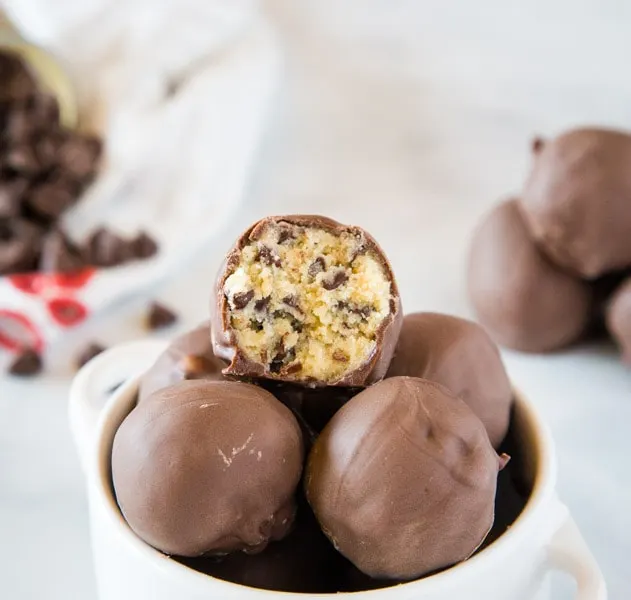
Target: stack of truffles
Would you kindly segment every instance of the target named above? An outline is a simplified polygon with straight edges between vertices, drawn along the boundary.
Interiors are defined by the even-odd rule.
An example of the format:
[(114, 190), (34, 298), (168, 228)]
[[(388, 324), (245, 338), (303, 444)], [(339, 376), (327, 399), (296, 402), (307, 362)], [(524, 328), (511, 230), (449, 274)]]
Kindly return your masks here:
[(0, 51), (0, 276), (33, 271), (56, 272), (77, 271), (88, 265), (105, 267), (151, 256), (157, 251), (157, 244), (143, 232), (132, 239), (123, 239), (107, 229), (98, 229), (80, 248), (67, 238), (60, 226), (61, 218), (76, 203), (97, 174), (103, 148), (99, 138), (63, 127), (57, 99), (39, 87), (34, 75), (20, 56), (10, 51)]
[(112, 453), (112, 480), (117, 502), (129, 526), (146, 543), (190, 567), (222, 579), (253, 587), (295, 592), (320, 593), (367, 589), (412, 580), (464, 561), (485, 543), (501, 534), (524, 506), (525, 497), (510, 489), (514, 509), (499, 530), (494, 524), (499, 472), (510, 473), (505, 447), (512, 402), (511, 388), (496, 346), (478, 325), (458, 318), (426, 312), (404, 316), (392, 268), (376, 241), (363, 230), (317, 216), (266, 217), (245, 232), (228, 254), (219, 274), (210, 322), (175, 340), (141, 379), (137, 402), (116, 433)]
[(484, 220), (475, 233), (470, 251), (468, 277), (469, 294), (479, 319), (498, 342), (514, 349), (531, 352), (555, 351), (601, 329), (603, 324), (622, 349), (624, 361), (631, 363), (631, 134), (605, 129), (576, 129), (549, 141), (537, 139), (532, 144), (533, 162), (531, 171), (520, 197), (506, 201), (495, 208)]

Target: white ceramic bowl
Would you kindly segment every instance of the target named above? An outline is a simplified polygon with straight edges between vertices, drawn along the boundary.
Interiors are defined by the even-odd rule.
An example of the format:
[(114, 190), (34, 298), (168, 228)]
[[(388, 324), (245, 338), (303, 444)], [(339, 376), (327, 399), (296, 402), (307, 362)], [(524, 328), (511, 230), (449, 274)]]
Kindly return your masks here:
[[(548, 576), (551, 570), (559, 569), (570, 573), (577, 581), (577, 599), (582, 600), (607, 600), (606, 587), (600, 570), (567, 510), (556, 496), (556, 461), (552, 439), (547, 428), (529, 401), (517, 394), (515, 415), (516, 435), (526, 458), (525, 470), (533, 485), (533, 491), (525, 509), (513, 526), (495, 542), (469, 560), (431, 577), (381, 590), (334, 595), (310, 595), (273, 592), (250, 588), (215, 579), (179, 564), (142, 542), (127, 525), (117, 507), (110, 483), (110, 457), (113, 438), (118, 427), (134, 405), (139, 376), (166, 347), (162, 342), (144, 341), (113, 348), (94, 359), (77, 374), (70, 393), (70, 423), (85, 472), (89, 502), (92, 545), (100, 600), (207, 600), (213, 598), (248, 600), (269, 600), (276, 597), (298, 600), (306, 598), (372, 600), (550, 600)], [(113, 394), (107, 394), (112, 387), (125, 381)]]

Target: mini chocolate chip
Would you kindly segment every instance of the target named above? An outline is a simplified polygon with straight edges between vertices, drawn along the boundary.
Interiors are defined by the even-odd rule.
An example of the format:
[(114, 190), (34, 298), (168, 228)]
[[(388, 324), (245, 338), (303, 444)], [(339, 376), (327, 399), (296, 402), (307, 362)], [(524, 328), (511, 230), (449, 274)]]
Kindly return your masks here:
[(168, 308), (158, 302), (154, 302), (150, 305), (147, 317), (147, 325), (150, 330), (155, 330), (164, 328), (176, 322), (178, 318), (176, 314)]
[(249, 325), (250, 329), (254, 331), (258, 332), (263, 330), (263, 325), (262, 323), (255, 319), (251, 319)]
[(349, 312), (359, 315), (365, 319), (367, 319), (373, 311), (374, 310), (372, 307), (365, 305), (366, 306), (358, 307), (354, 307), (349, 309)]
[(89, 136), (80, 135), (76, 133), (72, 133), (67, 135), (60, 143), (57, 155), (60, 167), (69, 175), (81, 181), (92, 177), (97, 170), (102, 151), (102, 144), (99, 139)]
[(28, 205), (36, 214), (44, 219), (51, 221), (58, 219), (68, 208), (76, 202), (77, 198), (75, 191), (68, 182), (58, 180), (58, 181), (47, 182), (34, 187), (27, 197), (26, 201)]
[(43, 367), (41, 356), (34, 349), (27, 348), (21, 352), (9, 366), (9, 373), (17, 376), (28, 377), (36, 375), (42, 371)]
[(39, 269), (43, 272), (72, 272), (81, 270), (85, 265), (84, 257), (80, 251), (62, 231), (57, 229), (52, 229), (44, 238), (42, 248), (42, 253), (40, 258)]
[(322, 256), (318, 256), (311, 264), (308, 269), (308, 276), (315, 277), (319, 273), (325, 270), (326, 266), (325, 260)]
[(24, 195), (28, 187), (28, 180), (24, 179), (18, 179), (10, 182), (0, 181), (0, 219), (15, 217), (19, 215), (21, 202)]
[(5, 162), (8, 167), (20, 173), (29, 174), (33, 174), (40, 170), (40, 164), (34, 149), (27, 145), (22, 145), (20, 146), (16, 146), (9, 150), (5, 157)]
[(300, 310), (298, 303), (298, 297), (295, 295), (288, 295), (282, 299), (282, 302), (288, 306), (289, 306), (298, 310)]
[(275, 310), (272, 316), (275, 318), (280, 318), (289, 320), (292, 328), (296, 333), (301, 333), (303, 329), (303, 323), (295, 317), (286, 311), (282, 310)]
[(263, 298), (255, 301), (254, 307), (255, 311), (260, 312), (266, 311), (269, 305), (271, 299), (270, 296), (267, 296)]
[(248, 290), (250, 291), (238, 293), (233, 295), (232, 302), (235, 309), (240, 310), (246, 307), (254, 297), (254, 290)]
[(131, 245), (132, 251), (134, 258), (143, 259), (149, 258), (155, 255), (158, 250), (158, 244), (152, 237), (145, 232), (141, 232), (132, 240)]
[(337, 349), (333, 352), (332, 356), (333, 360), (340, 362), (348, 362), (349, 360), (348, 356), (342, 351), (338, 349)]
[(276, 358), (270, 363), (269, 367), (269, 371), (272, 373), (279, 373), (283, 365), (283, 362), (278, 360)]
[(322, 281), (322, 287), (327, 290), (331, 291), (336, 289), (348, 281), (348, 275), (342, 270), (337, 270), (331, 279), (325, 280)]
[(351, 264), (358, 256), (366, 254), (368, 250), (368, 246), (367, 245), (363, 239), (362, 240), (358, 246), (354, 251), (350, 259)]
[(278, 239), (278, 244), (282, 244), (287, 241), (295, 239), (295, 235), (293, 231), (287, 227), (283, 227), (280, 231)]
[(277, 267), (281, 267), (281, 262), (279, 257), (273, 253), (273, 251), (268, 247), (264, 245), (261, 245), (258, 250), (257, 260), (258, 260), (269, 266), (274, 265)]
[(86, 347), (81, 351), (77, 357), (76, 362), (77, 368), (81, 368), (91, 360), (106, 350), (106, 347), (96, 342), (92, 342)]
[(298, 372), (302, 370), (302, 366), (301, 362), (296, 362), (287, 366), (283, 371), (287, 374), (293, 374)]
[(117, 266), (127, 261), (130, 257), (130, 245), (124, 239), (105, 227), (101, 227), (92, 234), (85, 245), (84, 252), (88, 263), (95, 266), (106, 267)]

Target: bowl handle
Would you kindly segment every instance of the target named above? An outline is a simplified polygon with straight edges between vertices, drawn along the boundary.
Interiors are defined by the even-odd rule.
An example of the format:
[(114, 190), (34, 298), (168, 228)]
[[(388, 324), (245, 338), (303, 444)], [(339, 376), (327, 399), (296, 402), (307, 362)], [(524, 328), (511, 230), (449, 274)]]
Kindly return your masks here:
[(554, 568), (565, 572), (573, 576), (577, 583), (577, 591), (576, 600), (607, 600), (607, 592), (605, 580), (595, 559), (588, 547), (576, 523), (566, 507), (562, 505), (565, 514), (548, 547), (550, 564)]
[(74, 379), (70, 388), (69, 407), (70, 427), (84, 472), (95, 445), (95, 432), (100, 415), (110, 399), (115, 396), (114, 391), (150, 366), (166, 348), (167, 342), (156, 340), (145, 340), (127, 343), (112, 348), (100, 354), (83, 366)]

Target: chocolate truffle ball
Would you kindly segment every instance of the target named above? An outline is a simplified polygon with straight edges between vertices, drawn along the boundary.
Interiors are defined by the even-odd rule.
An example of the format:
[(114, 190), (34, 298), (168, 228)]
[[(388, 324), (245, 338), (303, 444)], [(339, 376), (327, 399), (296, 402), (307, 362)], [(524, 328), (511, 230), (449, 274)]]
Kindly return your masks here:
[(469, 255), (468, 274), (468, 293), (479, 320), (497, 342), (511, 348), (529, 352), (546, 352), (563, 347), (580, 337), (591, 319), (591, 289), (588, 283), (578, 279), (554, 265), (538, 250), (527, 231), (515, 199), (498, 205), (485, 219), (474, 233)]
[(118, 504), (129, 525), (145, 542), (167, 554), (197, 556), (207, 553), (219, 554), (239, 550), (260, 551), (270, 540), (281, 539), (291, 529), (295, 508), (294, 496), (302, 471), (303, 449), (300, 428), (291, 412), (266, 391), (256, 386), (235, 382), (201, 381), (184, 381), (154, 393), (134, 409), (123, 422), (115, 435), (112, 454), (112, 478)]
[(631, 365), (631, 276), (616, 290), (607, 307), (606, 316), (606, 324), (608, 330), (620, 348), (622, 355), (623, 361)]
[(268, 217), (256, 223), (241, 236), (220, 270), (213, 307), (213, 342), (215, 354), (231, 363), (223, 373), (240, 376), (260, 377), (315, 386), (365, 386), (381, 379), (385, 374), (397, 341), (402, 316), (398, 290), (390, 265), (382, 250), (370, 235), (358, 227), (346, 226), (323, 216)]
[(222, 370), (227, 364), (213, 355), (210, 337), (210, 322), (204, 322), (194, 329), (174, 339), (163, 353), (141, 379), (139, 389), (138, 402), (141, 402), (156, 391), (184, 380), (223, 380)]
[(521, 203), (527, 225), (532, 235), (555, 263), (590, 279), (631, 265), (631, 169), (631, 136), (621, 132), (602, 129), (576, 129), (549, 141), (537, 141), (533, 146), (533, 167), (522, 194)]
[(491, 446), (484, 426), (466, 404), (440, 385), (419, 378), (393, 377), (371, 386), (350, 400), (332, 419), (317, 440), (308, 458), (305, 480), (307, 498), (323, 530), (338, 550), (366, 574), (376, 578), (411, 579), (467, 559), (484, 540), (493, 523), (497, 473), (503, 463)]
[(505, 436), (509, 425), (512, 394), (510, 383), (497, 347), (482, 327), (470, 321), (449, 315), (428, 312), (405, 315), (397, 347), (386, 377), (401, 376), (420, 377), (443, 385), (467, 404), (484, 424), (493, 447), (497, 449)]
[(224, 557), (180, 559), (182, 563), (194, 569), (214, 577), (249, 587), (293, 593), (335, 593), (340, 589), (345, 579), (348, 562), (336, 551), (323, 533), (309, 508), (300, 506), (298, 512), (294, 529), (283, 540), (272, 542), (261, 552), (255, 554), (233, 553)]

